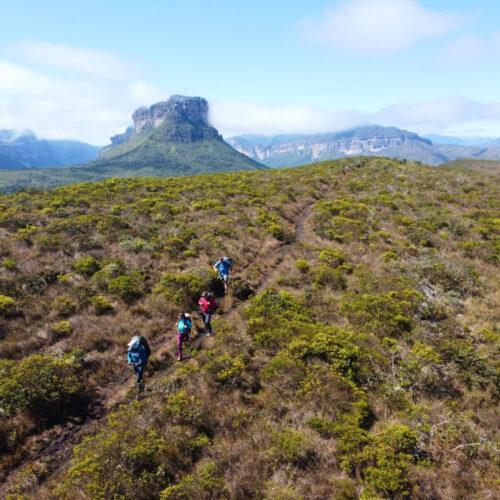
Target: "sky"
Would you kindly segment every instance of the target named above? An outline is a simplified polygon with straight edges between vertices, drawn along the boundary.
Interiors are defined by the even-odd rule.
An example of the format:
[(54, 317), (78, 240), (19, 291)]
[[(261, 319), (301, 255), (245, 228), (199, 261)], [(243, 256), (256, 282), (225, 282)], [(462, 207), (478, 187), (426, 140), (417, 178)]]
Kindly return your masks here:
[(409, 129), (421, 134), (437, 134), (466, 137), (500, 137), (500, 2), (496, 0), (324, 0), (250, 1), (154, 0), (90, 0), (75, 2), (48, 0), (0, 0), (0, 129), (31, 129), (40, 137), (55, 139), (75, 139), (99, 145), (108, 144), (110, 136), (123, 131), (131, 122), (131, 115), (138, 106), (148, 106), (176, 94), (206, 97), (209, 103), (211, 123), (226, 137), (246, 133), (268, 134), (329, 132), (370, 123)]

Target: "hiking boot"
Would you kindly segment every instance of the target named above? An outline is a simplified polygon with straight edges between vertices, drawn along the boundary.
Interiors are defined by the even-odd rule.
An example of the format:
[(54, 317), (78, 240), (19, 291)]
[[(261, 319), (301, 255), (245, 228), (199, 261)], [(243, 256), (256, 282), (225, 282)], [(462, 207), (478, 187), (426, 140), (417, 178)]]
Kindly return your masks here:
[(206, 337), (210, 337), (211, 335), (210, 331), (209, 333), (208, 331), (206, 334)]
[(182, 361), (182, 357), (178, 357), (177, 360), (178, 362)]

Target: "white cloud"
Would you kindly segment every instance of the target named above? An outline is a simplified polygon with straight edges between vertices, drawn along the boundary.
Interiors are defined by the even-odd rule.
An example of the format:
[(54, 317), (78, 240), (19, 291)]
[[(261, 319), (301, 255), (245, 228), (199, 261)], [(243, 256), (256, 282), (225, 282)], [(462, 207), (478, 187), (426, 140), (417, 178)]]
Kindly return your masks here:
[(226, 137), (247, 133), (252, 133), (270, 135), (286, 133), (316, 133), (336, 131), (359, 125), (370, 123), (405, 128), (420, 133), (445, 133), (480, 126), (488, 129), (490, 133), (500, 135), (500, 102), (492, 103), (484, 103), (464, 98), (455, 98), (428, 100), (411, 103), (402, 103), (390, 105), (372, 113), (368, 113), (361, 110), (331, 110), (302, 106), (267, 107), (247, 102), (219, 102), (211, 103), (212, 122)]
[(80, 48), (62, 44), (56, 44), (33, 40), (24, 40), (10, 45), (10, 50), (28, 61), (42, 66), (93, 77), (115, 79), (123, 79), (130, 78), (133, 74), (134, 70), (130, 65), (123, 62), (112, 53), (96, 49)]
[(451, 42), (442, 50), (438, 56), (438, 62), (441, 64), (454, 65), (468, 65), (485, 62), (495, 62), (500, 60), (500, 30), (488, 38), (483, 38), (473, 35), (466, 35)]
[(453, 13), (432, 11), (423, 7), (415, 0), (342, 0), (334, 9), (329, 8), (320, 16), (311, 17), (304, 21), (303, 32), (306, 41), (329, 46), (334, 49), (373, 55), (382, 55), (399, 51), (422, 39), (434, 37), (448, 33), (456, 27), (460, 22), (459, 16)]
[(250, 102), (219, 101), (210, 103), (211, 122), (226, 136), (236, 135), (244, 133), (272, 134), (289, 133), (313, 133), (332, 130), (336, 130), (356, 125), (365, 118), (361, 111), (351, 110), (340, 110), (332, 111), (321, 108), (307, 106), (293, 105), (270, 107)]
[[(88, 56), (95, 55), (96, 51), (48, 44), (41, 42), (23, 42), (25, 47), (32, 49), (37, 46), (50, 48), (38, 60), (38, 70), (7, 60), (0, 60), (0, 128), (11, 129), (32, 129), (39, 137), (76, 139), (96, 144), (108, 144), (110, 136), (120, 132), (131, 122), (131, 115), (137, 107), (150, 104), (168, 98), (170, 93), (159, 87), (146, 82), (138, 75), (121, 71), (128, 66), (110, 53), (95, 66)], [(72, 54), (76, 57), (71, 65), (67, 60), (69, 72), (52, 72), (54, 68)], [(107, 70), (102, 67), (104, 60), (110, 64)]]

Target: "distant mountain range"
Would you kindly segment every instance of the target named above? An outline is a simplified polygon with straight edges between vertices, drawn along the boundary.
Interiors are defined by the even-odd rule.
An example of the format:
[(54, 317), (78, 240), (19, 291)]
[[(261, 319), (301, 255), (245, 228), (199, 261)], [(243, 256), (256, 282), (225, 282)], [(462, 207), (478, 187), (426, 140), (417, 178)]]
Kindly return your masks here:
[(40, 187), (48, 188), (76, 182), (96, 181), (112, 177), (153, 176), (173, 176), (220, 172), (266, 169), (267, 167), (239, 152), (226, 143), (216, 129), (208, 123), (208, 102), (200, 97), (173, 96), (168, 101), (155, 104), (149, 108), (140, 108), (132, 115), (133, 123), (126, 131), (111, 138), (112, 144), (102, 149), (98, 158), (83, 165), (74, 167), (43, 168), (0, 172), (0, 191), (7, 192), (14, 191), (21, 188)]
[(37, 138), (35, 134), (29, 130), (24, 131), (4, 130), (0, 130), (0, 170), (9, 169), (20, 169), (50, 166), (67, 166), (85, 163), (96, 158), (101, 147), (77, 141), (69, 140), (46, 140)]
[(311, 135), (279, 135), (273, 136), (245, 135), (228, 138), (227, 142), (238, 151), (270, 167), (276, 168), (299, 165), (350, 156), (361, 155), (393, 157), (422, 162), (433, 165), (437, 165), (463, 157), (493, 160), (500, 160), (500, 138), (483, 145), (469, 146), (458, 144), (439, 144), (412, 132), (392, 127), (373, 125), (354, 128), (346, 131)]

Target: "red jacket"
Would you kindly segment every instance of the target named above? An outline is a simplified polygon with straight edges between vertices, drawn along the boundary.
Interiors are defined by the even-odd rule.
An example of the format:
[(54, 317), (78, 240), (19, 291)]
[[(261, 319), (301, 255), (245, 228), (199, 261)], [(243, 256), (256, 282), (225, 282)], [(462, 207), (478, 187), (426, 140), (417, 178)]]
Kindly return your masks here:
[(216, 302), (212, 296), (208, 297), (209, 298), (201, 297), (198, 302), (201, 312), (206, 313), (210, 313), (214, 312), (217, 306)]

